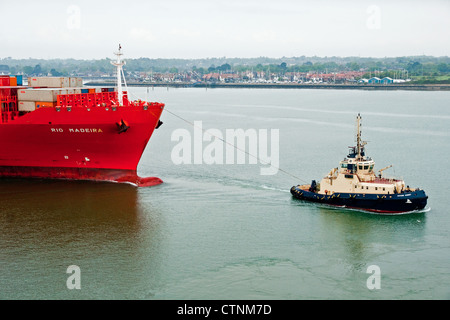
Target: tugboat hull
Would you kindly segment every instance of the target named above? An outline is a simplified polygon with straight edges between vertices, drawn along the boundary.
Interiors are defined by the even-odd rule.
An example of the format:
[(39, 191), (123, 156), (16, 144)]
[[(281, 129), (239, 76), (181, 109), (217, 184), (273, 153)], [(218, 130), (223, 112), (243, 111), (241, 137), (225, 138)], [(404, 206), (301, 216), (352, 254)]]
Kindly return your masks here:
[(293, 186), (291, 189), (291, 194), (297, 199), (320, 203), (336, 206), (358, 209), (373, 212), (385, 214), (397, 214), (424, 209), (427, 203), (428, 197), (423, 190), (417, 190), (409, 192), (404, 192), (400, 194), (372, 194), (350, 193), (334, 193), (331, 195), (324, 195), (302, 189), (301, 186)]

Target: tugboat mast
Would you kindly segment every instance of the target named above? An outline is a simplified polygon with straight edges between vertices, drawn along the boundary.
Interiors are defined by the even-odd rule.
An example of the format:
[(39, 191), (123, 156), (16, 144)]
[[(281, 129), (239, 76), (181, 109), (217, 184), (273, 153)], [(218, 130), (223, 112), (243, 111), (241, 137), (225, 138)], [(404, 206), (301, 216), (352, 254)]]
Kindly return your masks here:
[(118, 101), (120, 106), (123, 106), (123, 99), (122, 82), (121, 78), (122, 70), (122, 66), (126, 64), (125, 61), (121, 61), (121, 57), (123, 54), (121, 51), (121, 46), (119, 43), (119, 48), (118, 52), (114, 52), (114, 53), (117, 57), (117, 61), (111, 61), (112, 65), (116, 66), (117, 70), (117, 83)]
[(357, 141), (356, 150), (356, 155), (357, 155), (356, 159), (360, 161), (363, 160), (364, 152), (364, 147), (367, 143), (366, 141), (362, 141), (361, 138), (361, 123), (360, 123), (362, 118), (361, 117), (359, 113), (356, 119), (356, 130), (357, 128), (356, 137), (356, 143)]
[(359, 113), (356, 119), (356, 127), (357, 131), (356, 133), (357, 147), (356, 145), (357, 151), (357, 159), (360, 159), (361, 157), (361, 138), (360, 123), (361, 117)]

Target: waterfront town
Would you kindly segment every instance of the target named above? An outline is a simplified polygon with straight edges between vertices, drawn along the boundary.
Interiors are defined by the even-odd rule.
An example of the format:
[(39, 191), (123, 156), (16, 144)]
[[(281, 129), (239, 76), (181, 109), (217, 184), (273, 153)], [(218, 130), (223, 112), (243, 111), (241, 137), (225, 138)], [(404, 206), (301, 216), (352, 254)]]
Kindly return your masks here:
[(288, 72), (282, 73), (266, 71), (220, 72), (213, 72), (202, 74), (191, 72), (172, 73), (168, 72), (162, 73), (156, 73), (140, 72), (127, 74), (130, 80), (144, 84), (147, 83), (156, 83), (160, 82), (167, 83), (172, 83), (176, 82), (185, 83), (281, 83), (314, 84), (324, 83), (347, 84), (364, 83), (379, 84), (402, 83), (410, 79), (393, 79), (389, 77), (385, 77), (381, 78), (374, 76), (370, 78), (364, 78), (366, 72), (362, 71), (350, 71), (322, 73), (320, 72)]
[[(432, 84), (450, 84), (450, 59), (446, 57), (435, 57), (422, 56), (418, 57), (374, 58), (338, 58), (303, 57), (276, 59), (262, 57), (249, 59), (234, 58), (182, 59), (151, 59), (147, 58), (129, 59), (123, 71), (128, 85), (155, 85), (168, 84), (175, 85), (179, 84), (188, 85), (269, 85), (281, 84), (286, 85), (312, 84), (343, 85), (365, 85)], [(25, 80), (28, 76), (82, 77), (85, 83), (106, 83), (115, 81), (116, 76), (108, 58), (97, 60), (83, 60), (57, 59), (49, 60), (0, 58), (0, 75), (22, 75)]]

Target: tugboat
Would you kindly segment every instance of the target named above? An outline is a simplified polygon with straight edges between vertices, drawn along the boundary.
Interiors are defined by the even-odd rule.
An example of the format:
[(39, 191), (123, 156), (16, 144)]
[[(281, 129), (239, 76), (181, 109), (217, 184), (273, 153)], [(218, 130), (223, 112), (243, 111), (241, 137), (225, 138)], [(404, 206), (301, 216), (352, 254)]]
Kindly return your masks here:
[(425, 193), (425, 191), (418, 188), (412, 190), (402, 179), (391, 179), (383, 176), (383, 171), (393, 166), (391, 165), (380, 170), (377, 175), (374, 170), (375, 162), (369, 157), (365, 155), (365, 146), (367, 142), (361, 140), (361, 117), (359, 113), (356, 119), (356, 147), (350, 147), (349, 155), (339, 163), (339, 167), (332, 169), (327, 176), (324, 177), (319, 184), (314, 179), (310, 184), (293, 186), (290, 191), (293, 196), (298, 199), (347, 208), (357, 209), (367, 211), (383, 214), (399, 214), (413, 212), (424, 209), (427, 203), (428, 196)]

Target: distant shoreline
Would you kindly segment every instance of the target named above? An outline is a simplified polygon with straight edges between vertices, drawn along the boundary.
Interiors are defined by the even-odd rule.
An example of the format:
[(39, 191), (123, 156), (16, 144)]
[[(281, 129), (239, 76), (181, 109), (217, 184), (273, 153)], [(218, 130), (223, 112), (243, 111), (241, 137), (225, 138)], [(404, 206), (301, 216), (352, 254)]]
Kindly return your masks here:
[[(295, 84), (273, 83), (196, 83), (196, 84), (180, 82), (176, 83), (172, 82), (164, 83), (160, 82), (156, 83), (135, 83), (131, 82), (126, 84), (131, 87), (162, 87), (185, 88), (245, 88), (268, 89), (342, 89), (365, 90), (402, 90), (425, 91), (450, 91), (450, 84)], [(93, 81), (85, 83), (86, 86), (115, 86), (115, 83), (111, 82), (102, 82)]]

